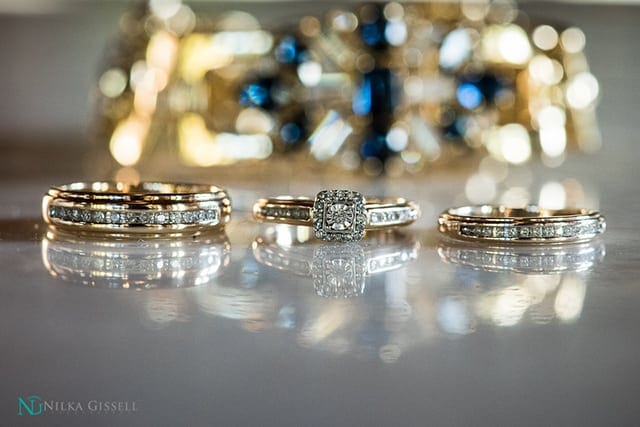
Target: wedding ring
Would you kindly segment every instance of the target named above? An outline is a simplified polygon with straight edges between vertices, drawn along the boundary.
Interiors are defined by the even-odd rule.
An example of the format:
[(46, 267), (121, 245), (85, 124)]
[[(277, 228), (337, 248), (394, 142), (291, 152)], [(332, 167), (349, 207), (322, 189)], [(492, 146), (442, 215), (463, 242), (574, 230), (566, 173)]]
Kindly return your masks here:
[(52, 226), (90, 232), (128, 233), (157, 233), (193, 231), (221, 227), (229, 221), (231, 209), (231, 202), (226, 191), (218, 187), (209, 185), (148, 182), (133, 184), (118, 182), (82, 182), (50, 188), (43, 198), (42, 205), (42, 214), (45, 221)]
[(347, 190), (325, 190), (318, 193), (315, 199), (307, 198), (296, 198), (288, 196), (260, 199), (256, 202), (253, 208), (254, 217), (260, 222), (274, 222), (304, 226), (312, 226), (316, 237), (322, 240), (344, 242), (361, 240), (364, 236), (366, 230), (376, 230), (409, 225), (419, 218), (420, 210), (416, 203), (400, 198), (366, 198), (358, 192)]
[(481, 241), (523, 242), (534, 243), (551, 243), (583, 241), (591, 239), (604, 232), (606, 227), (605, 219), (597, 210), (577, 209), (546, 209), (533, 205), (522, 208), (510, 208), (502, 206), (486, 205), (479, 206), (467, 206), (448, 209), (439, 216), (439, 228), (441, 232), (453, 237)]

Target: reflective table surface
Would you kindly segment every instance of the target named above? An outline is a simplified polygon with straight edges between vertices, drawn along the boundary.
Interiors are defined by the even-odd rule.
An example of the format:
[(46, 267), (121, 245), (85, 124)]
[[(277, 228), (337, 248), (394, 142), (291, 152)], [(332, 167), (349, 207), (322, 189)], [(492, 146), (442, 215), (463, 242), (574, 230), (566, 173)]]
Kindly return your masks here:
[[(325, 176), (306, 176), (298, 181), (277, 176), (270, 182), (251, 183), (229, 177), (202, 177), (228, 186), (237, 208), (225, 233), (169, 240), (136, 239), (132, 240), (89, 239), (48, 230), (40, 218), (40, 200), (49, 185), (92, 176), (77, 164), (73, 149), (54, 169), (41, 150), (19, 147), (0, 160), (6, 166), (0, 186), (0, 327), (3, 425), (194, 425), (637, 425), (640, 388), (640, 203), (637, 135), (639, 58), (629, 37), (637, 34), (638, 9), (606, 8), (604, 13), (630, 24), (614, 27), (585, 9), (575, 18), (589, 36), (593, 72), (600, 78), (603, 93), (599, 113), (604, 148), (595, 155), (570, 155), (561, 167), (550, 169), (537, 165), (514, 169), (498, 192), (525, 192), (532, 201), (599, 208), (607, 218), (608, 232), (592, 242), (563, 246), (481, 246), (442, 239), (436, 229), (436, 215), (448, 206), (466, 202), (467, 174), (442, 171), (425, 177), (355, 183)], [(372, 234), (362, 242), (342, 245), (322, 243), (310, 238), (309, 229), (255, 224), (249, 215), (253, 199), (271, 194), (313, 194), (321, 188), (354, 187), (366, 194), (409, 196), (422, 204), (423, 217), (411, 227), (392, 234)], [(36, 412), (39, 401), (57, 406), (57, 414), (45, 413), (38, 420), (26, 415), (26, 405)]]

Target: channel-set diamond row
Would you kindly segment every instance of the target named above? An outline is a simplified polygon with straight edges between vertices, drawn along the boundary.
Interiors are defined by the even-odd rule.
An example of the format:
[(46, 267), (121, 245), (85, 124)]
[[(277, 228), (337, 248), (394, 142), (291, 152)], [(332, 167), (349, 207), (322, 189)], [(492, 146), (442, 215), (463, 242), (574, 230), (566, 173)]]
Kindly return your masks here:
[(125, 211), (105, 210), (51, 206), (49, 209), (49, 217), (55, 219), (75, 223), (123, 225), (131, 226), (152, 224), (163, 225), (208, 224), (213, 225), (218, 224), (220, 220), (220, 214), (218, 209), (200, 209), (184, 211), (152, 211), (130, 210)]
[[(370, 209), (369, 225), (377, 226), (391, 225), (416, 220), (418, 216), (417, 210), (407, 207), (405, 208), (390, 208)], [(261, 214), (266, 217), (285, 218), (304, 220), (309, 220), (311, 216), (311, 208), (292, 206), (267, 206), (261, 209)]]
[(540, 224), (530, 225), (502, 224), (487, 225), (485, 224), (462, 224), (459, 228), (459, 234), (466, 237), (477, 238), (488, 238), (504, 240), (558, 239), (569, 239), (586, 237), (598, 234), (604, 231), (605, 224), (597, 220), (585, 220), (567, 223)]
[(282, 218), (286, 218), (304, 220), (309, 220), (311, 216), (311, 208), (307, 207), (291, 206), (266, 206), (261, 209), (261, 214), (266, 217)]
[(374, 226), (379, 226), (392, 225), (402, 223), (409, 221), (415, 221), (418, 217), (418, 213), (416, 209), (409, 207), (402, 207), (398, 208), (387, 208), (369, 209), (369, 225)]

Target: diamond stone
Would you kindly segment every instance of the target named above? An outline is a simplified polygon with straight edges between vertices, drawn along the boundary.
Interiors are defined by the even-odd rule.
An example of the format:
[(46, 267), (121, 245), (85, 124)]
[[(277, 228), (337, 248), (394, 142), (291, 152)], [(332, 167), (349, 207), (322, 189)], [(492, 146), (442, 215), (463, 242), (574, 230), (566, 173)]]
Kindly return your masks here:
[(563, 236), (566, 237), (573, 237), (576, 233), (576, 227), (575, 227), (571, 225), (567, 225), (563, 227)]
[(524, 238), (525, 239), (531, 237), (532, 233), (532, 231), (530, 227), (526, 226), (522, 226), (518, 228), (518, 234), (520, 238)]
[(304, 220), (308, 220), (309, 218), (309, 212), (308, 208), (296, 208), (294, 211), (293, 216), (294, 218)]
[(97, 211), (93, 212), (93, 222), (96, 223), (103, 223), (105, 220), (105, 213), (101, 211)]
[(542, 237), (543, 237), (543, 226), (539, 225), (537, 225), (532, 227), (532, 236), (537, 238)]
[(477, 235), (477, 232), (476, 227), (472, 226), (464, 225), (465, 226), (461, 226), (460, 231), (461, 234), (465, 236), (473, 236)]
[(137, 224), (144, 224), (143, 219), (141, 213), (137, 212), (129, 212), (127, 215), (127, 221), (130, 225)]
[(517, 237), (517, 231), (514, 227), (509, 225), (504, 225), (506, 226), (499, 226), (495, 227), (494, 232), (494, 237), (500, 238), (503, 239), (511, 239)]
[(554, 237), (555, 233), (555, 227), (552, 225), (545, 225), (543, 229), (543, 237), (550, 238), (550, 237)]
[(328, 206), (325, 212), (325, 217), (326, 225), (333, 230), (343, 231), (348, 229), (352, 226), (355, 214), (352, 208), (345, 203), (336, 203)]
[(518, 231), (516, 227), (511, 225), (505, 228), (505, 238), (512, 239), (516, 238), (518, 234)]
[(345, 190), (329, 190), (318, 193), (313, 209), (314, 227), (316, 237), (325, 240), (350, 241), (361, 240), (364, 235), (366, 218), (364, 195), (356, 192)]
[(211, 222), (216, 220), (217, 214), (215, 210), (207, 210), (206, 213), (206, 221)]
[(178, 224), (182, 222), (182, 216), (180, 212), (171, 212), (169, 215), (170, 222), (173, 224)]
[(107, 222), (111, 223), (116, 224), (120, 222), (120, 214), (116, 212), (108, 212), (107, 215), (106, 220), (107, 218)]

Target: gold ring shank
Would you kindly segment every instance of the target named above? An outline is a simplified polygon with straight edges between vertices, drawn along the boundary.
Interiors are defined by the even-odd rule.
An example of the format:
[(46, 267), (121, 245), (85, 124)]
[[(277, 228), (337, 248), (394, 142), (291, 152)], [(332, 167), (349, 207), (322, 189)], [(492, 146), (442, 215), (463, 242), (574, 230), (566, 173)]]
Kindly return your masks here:
[(115, 202), (139, 204), (144, 203), (189, 203), (205, 201), (216, 201), (228, 198), (227, 192), (218, 186), (199, 184), (152, 182), (145, 182), (134, 184), (119, 182), (79, 182), (50, 188), (47, 194), (55, 198), (81, 202)]
[(466, 206), (445, 210), (438, 218), (440, 232), (453, 237), (473, 240), (488, 241), (540, 243), (572, 242), (591, 239), (605, 231), (606, 225), (605, 219), (598, 211), (583, 209), (561, 209), (557, 210), (541, 208), (534, 205), (523, 208), (510, 208), (502, 206), (487, 205)]
[(296, 198), (292, 197), (283, 196), (279, 197), (258, 199), (253, 207), (254, 218), (261, 222), (270, 222), (283, 223), (292, 225), (311, 226), (312, 222), (312, 211), (314, 203), (314, 199), (303, 197)]
[[(254, 217), (261, 222), (271, 222), (302, 226), (313, 226), (313, 215), (314, 199), (305, 197), (297, 197), (281, 196), (279, 197), (259, 199), (254, 205), (253, 210)], [(371, 230), (408, 225), (414, 222), (419, 216), (420, 212), (417, 204), (402, 198), (365, 198), (365, 208), (367, 217), (366, 229)]]
[(118, 234), (179, 232), (222, 227), (230, 220), (231, 202), (227, 192), (216, 186), (193, 184), (146, 182), (138, 184), (130, 184), (118, 182), (79, 182), (50, 188), (42, 202), (42, 214), (45, 221), (52, 226), (86, 232), (104, 232)]

